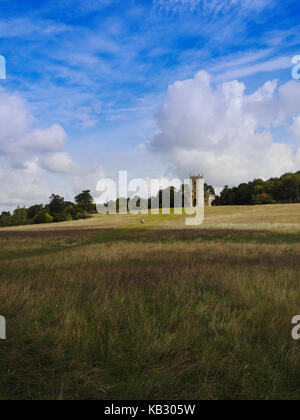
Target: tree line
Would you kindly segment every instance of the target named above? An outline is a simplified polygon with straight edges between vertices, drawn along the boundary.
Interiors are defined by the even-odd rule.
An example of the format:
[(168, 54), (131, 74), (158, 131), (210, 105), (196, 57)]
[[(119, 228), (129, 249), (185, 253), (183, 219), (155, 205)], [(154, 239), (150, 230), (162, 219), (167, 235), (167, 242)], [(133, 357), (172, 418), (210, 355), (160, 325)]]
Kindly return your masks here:
[[(7, 211), (3, 211), (0, 216), (0, 227), (19, 226), (23, 225), (38, 224), (69, 221), (74, 220), (84, 219), (88, 218), (90, 214), (97, 213), (97, 208), (89, 189), (85, 191), (75, 197), (75, 203), (69, 201), (65, 201), (64, 197), (54, 194), (51, 195), (49, 203), (45, 205), (41, 204), (37, 204), (33, 205), (28, 208), (24, 207), (18, 207), (13, 212)], [(135, 197), (137, 207), (148, 208), (163, 208), (163, 197), (170, 197), (170, 208), (179, 207), (184, 207), (184, 202), (188, 203), (189, 187), (182, 185), (180, 189), (171, 186), (165, 189), (160, 189), (156, 196), (148, 199)], [(129, 211), (129, 198), (118, 198), (115, 202), (103, 203), (104, 210), (109, 206), (115, 207), (118, 213), (121, 205), (121, 201), (125, 202), (125, 206)], [(213, 187), (205, 184), (205, 191), (209, 191), (214, 192)], [(101, 212), (101, 206), (99, 205), (98, 211)]]
[[(293, 173), (286, 173), (278, 178), (272, 178), (266, 181), (259, 178), (247, 183), (242, 183), (237, 187), (231, 187), (226, 186), (216, 198), (213, 205), (218, 206), (241, 205), (252, 205), (286, 203), (300, 203), (300, 171)], [(97, 209), (89, 189), (84, 191), (75, 197), (75, 203), (67, 201), (61, 196), (53, 194), (51, 195), (49, 204), (36, 204), (27, 208), (23, 207), (19, 207), (12, 212), (7, 211), (3, 211), (0, 216), (0, 227), (17, 226), (31, 224), (37, 224), (68, 221), (74, 220), (85, 219), (92, 213), (97, 213)], [(155, 197), (147, 199), (136, 197), (136, 205), (145, 208), (163, 208), (163, 197), (170, 197), (170, 208), (179, 207), (184, 207), (184, 203), (189, 203), (189, 186), (182, 185), (180, 189), (171, 186), (166, 189), (161, 189)], [(114, 203), (118, 213), (121, 201), (126, 202), (128, 211), (129, 198), (118, 198), (116, 202), (112, 202), (103, 204), (104, 208)], [(211, 185), (205, 184), (205, 192), (209, 192), (214, 194), (214, 189)]]
[(300, 171), (293, 173), (286, 173), (278, 178), (272, 178), (266, 181), (259, 179), (255, 179), (250, 182), (241, 184), (237, 187), (230, 188), (226, 185), (220, 194), (216, 198), (213, 204), (218, 206), (239, 205), (257, 205), (283, 203), (300, 203)]
[(96, 206), (89, 190), (85, 190), (80, 194), (75, 197), (75, 203), (65, 201), (64, 197), (53, 194), (51, 195), (49, 204), (46, 205), (40, 204), (33, 205), (28, 208), (23, 207), (19, 207), (12, 212), (6, 211), (2, 211), (0, 218), (0, 227), (16, 226), (33, 224), (37, 224), (68, 221), (83, 219), (87, 218), (89, 214), (96, 213)]
[[(147, 209), (161, 209), (166, 206), (171, 209), (178, 208), (182, 208), (189, 205), (190, 198), (189, 196), (190, 186), (182, 184), (179, 189), (173, 186), (168, 187), (164, 189), (160, 189), (156, 195), (150, 198), (140, 198), (139, 196), (135, 196), (131, 199), (135, 203), (137, 210), (138, 208)], [(128, 207), (130, 207), (130, 198), (119, 197), (116, 201), (112, 200), (107, 203), (103, 203), (102, 205), (98, 205), (98, 212), (102, 214), (106, 214), (106, 209), (114, 209), (118, 213), (120, 209), (124, 210), (127, 206), (127, 211), (132, 210)], [(204, 188), (205, 192), (215, 194), (214, 188), (212, 186), (205, 183)], [(165, 199), (167, 203), (164, 202)]]

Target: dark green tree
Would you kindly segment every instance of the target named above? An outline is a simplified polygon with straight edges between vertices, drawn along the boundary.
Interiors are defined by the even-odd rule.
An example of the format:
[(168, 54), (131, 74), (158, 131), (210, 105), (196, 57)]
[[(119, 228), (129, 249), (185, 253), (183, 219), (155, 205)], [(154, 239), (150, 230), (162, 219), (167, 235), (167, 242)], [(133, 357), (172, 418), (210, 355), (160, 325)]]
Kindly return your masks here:
[(250, 182), (241, 184), (237, 187), (230, 188), (226, 185), (216, 200), (214, 205), (234, 205), (267, 204), (281, 203), (298, 202), (300, 201), (300, 171), (293, 173), (287, 173), (278, 178), (272, 178), (266, 181), (259, 179), (255, 179)]
[(93, 198), (91, 194), (90, 195), (90, 190), (84, 190), (83, 192), (75, 197), (75, 201), (79, 209), (88, 213), (95, 212), (95, 206)]
[(39, 205), (34, 205), (28, 208), (27, 215), (28, 219), (34, 219), (35, 216), (44, 208), (43, 204), (37, 204)]
[(18, 208), (14, 210), (12, 217), (12, 222), (14, 226), (26, 225), (28, 222), (27, 213), (27, 209), (25, 208)]
[(3, 227), (12, 226), (13, 224), (13, 222), (12, 217), (10, 212), (3, 211), (1, 214), (0, 219), (0, 226)]
[(215, 191), (213, 187), (214, 186), (209, 185), (205, 183), (204, 186), (205, 193), (209, 193), (215, 195)]
[(49, 208), (52, 216), (55, 216), (63, 213), (65, 208), (65, 203), (64, 198), (59, 196), (59, 195), (52, 194), (50, 198)]

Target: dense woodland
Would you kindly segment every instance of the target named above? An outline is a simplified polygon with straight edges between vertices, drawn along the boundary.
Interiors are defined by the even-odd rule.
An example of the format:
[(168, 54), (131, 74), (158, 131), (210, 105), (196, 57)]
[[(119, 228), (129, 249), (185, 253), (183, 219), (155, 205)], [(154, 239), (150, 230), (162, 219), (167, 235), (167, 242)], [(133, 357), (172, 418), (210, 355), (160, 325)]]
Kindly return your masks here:
[(21, 225), (59, 222), (83, 219), (87, 218), (89, 214), (96, 212), (96, 208), (89, 190), (85, 190), (80, 194), (75, 197), (75, 203), (63, 200), (64, 198), (54, 194), (51, 195), (49, 204), (45, 205), (41, 204), (37, 204), (28, 208), (22, 207), (24, 208), (19, 207), (13, 211), (13, 213), (4, 211), (1, 213), (0, 220), (0, 227), (17, 226)]
[(287, 173), (278, 178), (272, 178), (266, 181), (260, 179), (256, 179), (250, 182), (241, 184), (237, 187), (230, 188), (225, 186), (220, 195), (216, 197), (214, 204), (219, 206), (234, 205), (256, 205), (265, 204), (288, 203), (295, 203), (300, 202), (300, 171), (293, 173)]

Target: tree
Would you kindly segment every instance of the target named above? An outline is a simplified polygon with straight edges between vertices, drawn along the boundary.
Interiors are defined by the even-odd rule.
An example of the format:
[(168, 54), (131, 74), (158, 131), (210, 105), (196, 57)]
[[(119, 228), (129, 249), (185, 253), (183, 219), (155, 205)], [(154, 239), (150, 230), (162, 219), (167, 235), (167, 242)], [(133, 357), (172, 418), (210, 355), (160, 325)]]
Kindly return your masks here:
[(90, 195), (90, 190), (84, 190), (83, 192), (75, 197), (75, 201), (80, 211), (84, 211), (88, 213), (93, 212), (95, 212), (95, 207), (93, 198), (91, 194)]
[(227, 186), (226, 185), (220, 195), (219, 199), (217, 200), (215, 200), (215, 204), (218, 205), (232, 205), (236, 204), (235, 199), (236, 201), (236, 194), (235, 190), (237, 189), (230, 188)]
[(65, 203), (64, 198), (59, 196), (59, 195), (52, 194), (50, 198), (50, 202), (49, 206), (50, 210), (52, 216), (57, 216), (63, 213), (65, 208)]
[(300, 171), (293, 173), (287, 173), (278, 178), (272, 178), (266, 181), (259, 179), (255, 179), (251, 182), (241, 184), (237, 187), (230, 188), (226, 186), (216, 200), (214, 205), (238, 205), (261, 204), (270, 204), (290, 202), (299, 202), (300, 198)]
[(40, 205), (34, 205), (28, 208), (27, 215), (28, 219), (34, 219), (35, 216), (44, 208), (43, 204), (38, 204)]
[[(32, 205), (29, 209), (19, 207), (13, 211), (13, 213), (3, 211), (0, 215), (0, 227), (13, 226), (29, 224), (36, 224), (58, 222), (76, 220), (89, 217), (84, 209), (80, 209), (77, 205), (69, 201), (65, 201), (63, 197), (55, 194), (52, 194), (50, 198), (50, 203), (45, 205), (39, 204)], [(94, 206), (92, 196), (88, 197), (92, 207)], [(83, 193), (86, 198), (88, 191), (84, 191)]]
[(250, 204), (257, 204), (255, 205), (264, 204), (273, 204), (277, 202), (272, 198), (271, 194), (263, 193), (262, 194), (258, 194), (252, 198), (252, 203)]
[(54, 217), (49, 214), (50, 213), (42, 209), (34, 218), (34, 223), (39, 224), (47, 223), (51, 223), (54, 221)]
[(215, 195), (215, 191), (213, 187), (214, 186), (209, 185), (205, 183), (204, 186), (205, 193), (207, 193)]
[(3, 227), (12, 226), (13, 222), (12, 217), (10, 212), (5, 212), (4, 210), (1, 214), (0, 219), (0, 226)]
[(245, 204), (249, 205), (251, 204), (252, 194), (252, 190), (251, 185), (244, 183), (242, 185), (241, 183), (237, 189), (236, 188), (235, 199), (235, 204), (240, 205), (245, 205)]
[(27, 224), (27, 209), (25, 208), (19, 208), (19, 207), (13, 211), (12, 220), (13, 225), (18, 226)]

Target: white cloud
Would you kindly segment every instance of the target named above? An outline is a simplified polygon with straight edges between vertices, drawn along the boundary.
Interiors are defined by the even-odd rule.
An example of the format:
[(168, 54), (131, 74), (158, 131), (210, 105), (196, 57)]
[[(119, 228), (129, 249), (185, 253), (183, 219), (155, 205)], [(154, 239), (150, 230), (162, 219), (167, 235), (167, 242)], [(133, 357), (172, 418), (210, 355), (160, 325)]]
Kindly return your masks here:
[(31, 203), (37, 203), (42, 202), (50, 196), (50, 190), (46, 180), (45, 173), (39, 166), (37, 159), (32, 159), (28, 161), (24, 161), (21, 167), (15, 168), (7, 160), (4, 156), (0, 156), (0, 180), (1, 184), (0, 195), (0, 210), (13, 209), (24, 204)]
[(64, 152), (59, 152), (61, 153), (54, 153), (49, 155), (43, 156), (40, 159), (41, 166), (45, 169), (51, 172), (58, 173), (71, 173), (75, 172), (76, 165), (74, 164), (72, 160), (68, 154)]
[(296, 140), (300, 142), (300, 115), (293, 119), (293, 123), (290, 129)]
[(44, 201), (48, 199), (51, 188), (55, 187), (54, 192), (60, 192), (62, 183), (61, 174), (67, 174), (75, 171), (76, 167), (71, 158), (64, 150), (67, 139), (67, 135), (64, 129), (58, 123), (46, 128), (36, 128), (38, 121), (31, 115), (27, 103), (17, 94), (8, 93), (2, 88), (0, 94), (0, 180), (1, 184), (0, 203), (1, 208), (13, 207), (38, 201)]
[(1, 129), (0, 136), (0, 152), (5, 149), (13, 142), (20, 138), (28, 130), (30, 126), (33, 122), (33, 118), (28, 111), (26, 104), (19, 96), (6, 93), (3, 89), (0, 89), (0, 125)]
[(291, 68), (291, 57), (278, 57), (276, 58), (267, 60), (262, 62), (256, 63), (250, 63), (252, 64), (242, 66), (238, 64), (234, 66), (235, 63), (232, 63), (233, 65), (231, 69), (224, 72), (220, 72), (217, 78), (218, 81), (223, 80), (221, 81), (228, 80), (232, 80), (236, 78), (241, 78), (253, 75), (253, 74), (274, 72), (280, 70), (287, 69)]
[(46, 129), (35, 129), (25, 135), (22, 142), (19, 144), (25, 149), (30, 150), (30, 149), (36, 152), (40, 152), (53, 151), (61, 149), (64, 147), (67, 139), (67, 135), (64, 129), (58, 124), (55, 124), (50, 127)]
[[(272, 134), (272, 129), (281, 124), (288, 131), (288, 120), (298, 115), (300, 106), (300, 84), (292, 81), (278, 87), (277, 80), (267, 82), (251, 95), (246, 95), (246, 85), (237, 81), (223, 83), (215, 87), (212, 86), (210, 75), (202, 70), (193, 79), (177, 82), (169, 88), (165, 102), (159, 108), (156, 115), (158, 130), (150, 139), (147, 145), (148, 149), (154, 153), (164, 155), (172, 164), (179, 176), (184, 177), (192, 171), (203, 172), (207, 179), (216, 186), (220, 187), (226, 184), (237, 184), (255, 177), (261, 177), (266, 178), (280, 175), (286, 171), (300, 170), (300, 151), (296, 143), (287, 143), (284, 137), (280, 143), (275, 141)], [(293, 133), (298, 133), (298, 120), (294, 120)]]

